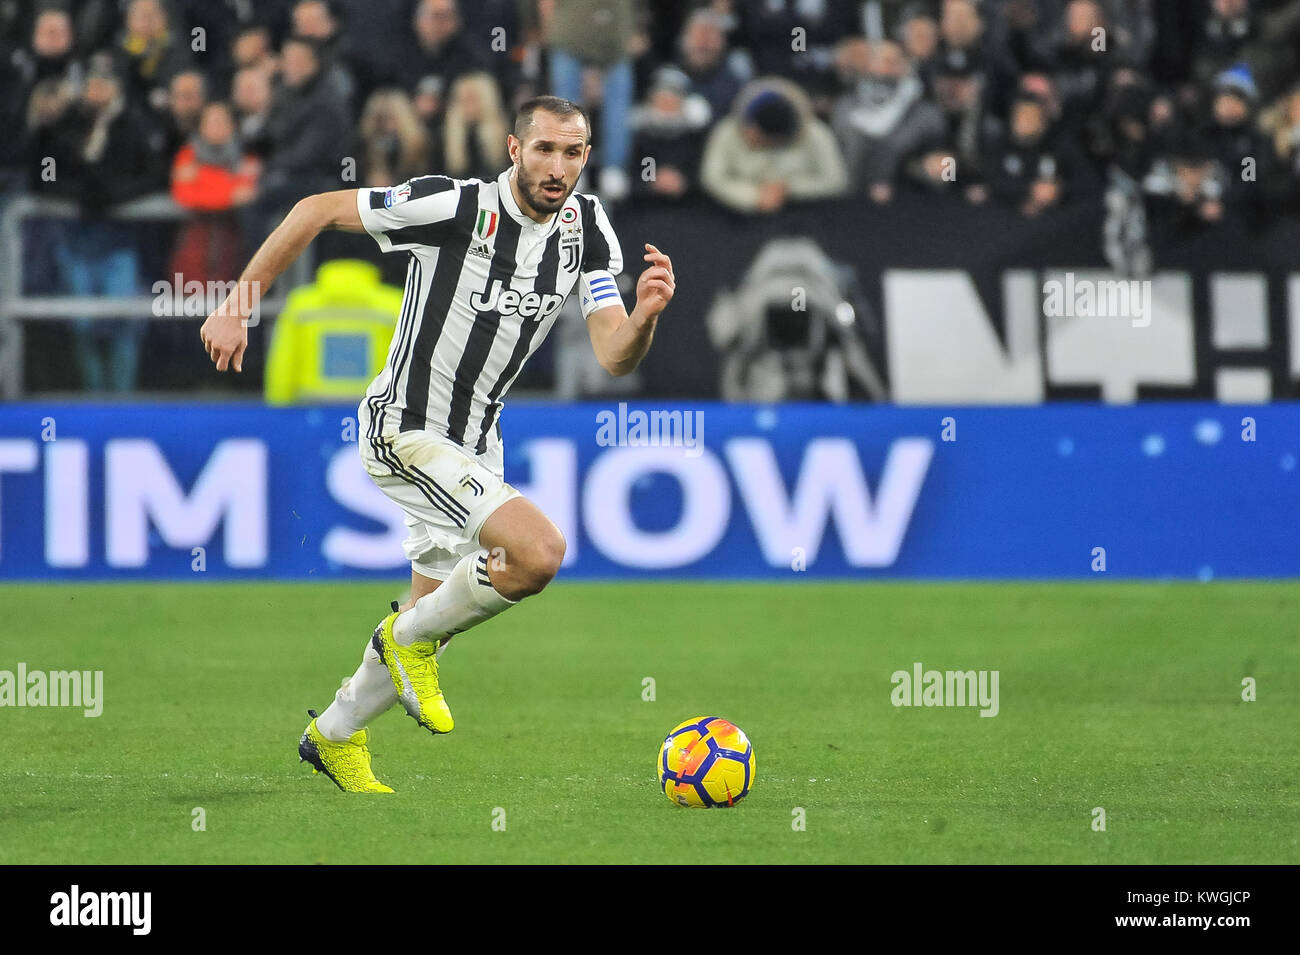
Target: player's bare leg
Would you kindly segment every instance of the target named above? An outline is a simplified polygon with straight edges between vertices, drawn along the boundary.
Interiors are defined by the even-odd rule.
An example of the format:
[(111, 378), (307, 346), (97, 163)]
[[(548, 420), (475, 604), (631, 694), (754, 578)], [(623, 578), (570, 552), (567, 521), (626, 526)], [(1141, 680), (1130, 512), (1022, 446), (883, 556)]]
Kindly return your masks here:
[[(488, 578), (497, 592), (507, 598), (516, 601), (539, 592), (555, 575), (563, 558), (565, 547), (563, 536), (555, 526), (535, 505), (523, 498), (515, 498), (493, 512), (480, 532), (479, 542), (489, 552), (485, 564)], [(412, 571), (412, 598), (398, 609), (403, 611), (411, 609), (420, 598), (436, 589), (441, 582)], [(441, 636), (437, 652), (439, 659), (452, 638), (451, 634)]]
[(516, 496), (491, 514), (480, 531), (478, 542), (492, 554), (501, 554), (503, 558), (488, 560), (489, 574), (494, 586), (503, 596), (515, 601), (540, 592), (558, 572), (567, 546), (563, 535), (550, 519), (526, 498)]
[(406, 602), (395, 608), (400, 612), (411, 609), (419, 599), (435, 590), (443, 581), (424, 575), (413, 569), (411, 573), (411, 582), (410, 595)]
[(481, 527), (478, 540), (482, 550), (462, 558), (439, 587), (422, 581), (417, 586), (425, 593), (395, 619), (392, 627), (395, 643), (405, 646), (436, 639), (441, 642), (499, 613), (525, 597), (539, 593), (557, 573), (565, 551), (565, 540), (556, 526), (529, 500), (516, 496), (495, 510)]

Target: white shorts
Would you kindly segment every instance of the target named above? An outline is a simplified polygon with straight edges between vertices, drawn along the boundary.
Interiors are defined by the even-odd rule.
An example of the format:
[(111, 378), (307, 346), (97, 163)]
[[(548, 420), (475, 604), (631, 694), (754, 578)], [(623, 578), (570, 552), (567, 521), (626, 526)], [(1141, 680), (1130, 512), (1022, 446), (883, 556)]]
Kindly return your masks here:
[(445, 580), (461, 558), (482, 549), (477, 537), (485, 521), (496, 509), (521, 493), (504, 481), (499, 443), (491, 453), (480, 458), (443, 436), (427, 431), (409, 431), (367, 438), (368, 422), (361, 422), (359, 446), (363, 466), (379, 488), (403, 509), (409, 534), (402, 545), (414, 571), (434, 579)]

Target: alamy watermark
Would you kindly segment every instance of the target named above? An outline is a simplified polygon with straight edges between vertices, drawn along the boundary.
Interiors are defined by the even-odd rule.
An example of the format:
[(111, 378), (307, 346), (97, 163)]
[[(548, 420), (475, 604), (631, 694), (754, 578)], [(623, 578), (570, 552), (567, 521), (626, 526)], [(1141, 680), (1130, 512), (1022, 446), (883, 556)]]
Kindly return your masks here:
[(151, 287), (153, 298), (151, 309), (153, 317), (191, 317), (204, 318), (212, 313), (224, 310), (239, 315), (248, 327), (258, 326), (260, 319), (261, 290), (259, 281), (185, 281), (181, 273), (175, 273), (172, 281), (162, 279), (155, 281)]
[(626, 402), (619, 402), (617, 411), (603, 410), (596, 414), (596, 444), (602, 447), (682, 447), (687, 457), (698, 457), (703, 452), (703, 411), (657, 410), (646, 411), (638, 409), (629, 411)]
[(892, 689), (891, 702), (896, 707), (911, 706), (980, 707), (980, 717), (995, 717), (999, 711), (999, 682), (1000, 674), (998, 670), (979, 670), (953, 671), (924, 670), (921, 662), (915, 662), (911, 671), (897, 670), (891, 676)]
[(73, 884), (67, 892), (54, 892), (50, 898), (51, 909), (49, 919), (51, 926), (115, 926), (130, 927), (134, 935), (148, 935), (151, 930), (152, 893), (148, 891), (135, 891), (103, 892), (83, 891), (79, 885)]
[(16, 671), (0, 670), (0, 706), (33, 707), (83, 707), (85, 717), (99, 717), (103, 709), (103, 671), (28, 671), (26, 664), (20, 661)]
[(1078, 278), (1074, 272), (1065, 272), (1064, 280), (1050, 279), (1043, 283), (1043, 315), (1050, 317), (1119, 318), (1129, 319), (1133, 327), (1146, 327), (1150, 325), (1152, 314), (1152, 284), (1150, 280)]

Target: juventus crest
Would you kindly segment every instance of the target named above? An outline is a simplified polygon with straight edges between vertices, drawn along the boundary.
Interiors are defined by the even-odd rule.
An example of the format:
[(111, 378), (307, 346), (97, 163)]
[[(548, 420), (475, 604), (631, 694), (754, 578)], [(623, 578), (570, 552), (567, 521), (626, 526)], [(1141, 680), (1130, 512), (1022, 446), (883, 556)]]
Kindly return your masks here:
[(570, 237), (566, 236), (561, 241), (562, 266), (567, 272), (577, 272), (579, 261), (579, 238), (575, 236)]

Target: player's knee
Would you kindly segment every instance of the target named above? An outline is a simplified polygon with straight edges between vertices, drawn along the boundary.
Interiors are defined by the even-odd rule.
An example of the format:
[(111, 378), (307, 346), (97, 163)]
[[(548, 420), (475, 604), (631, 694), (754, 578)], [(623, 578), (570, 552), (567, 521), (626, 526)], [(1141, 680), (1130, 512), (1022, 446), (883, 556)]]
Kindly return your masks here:
[(516, 573), (520, 587), (528, 594), (538, 594), (557, 574), (563, 559), (566, 545), (562, 534), (553, 529), (548, 533), (539, 535), (523, 548), (516, 565)]

